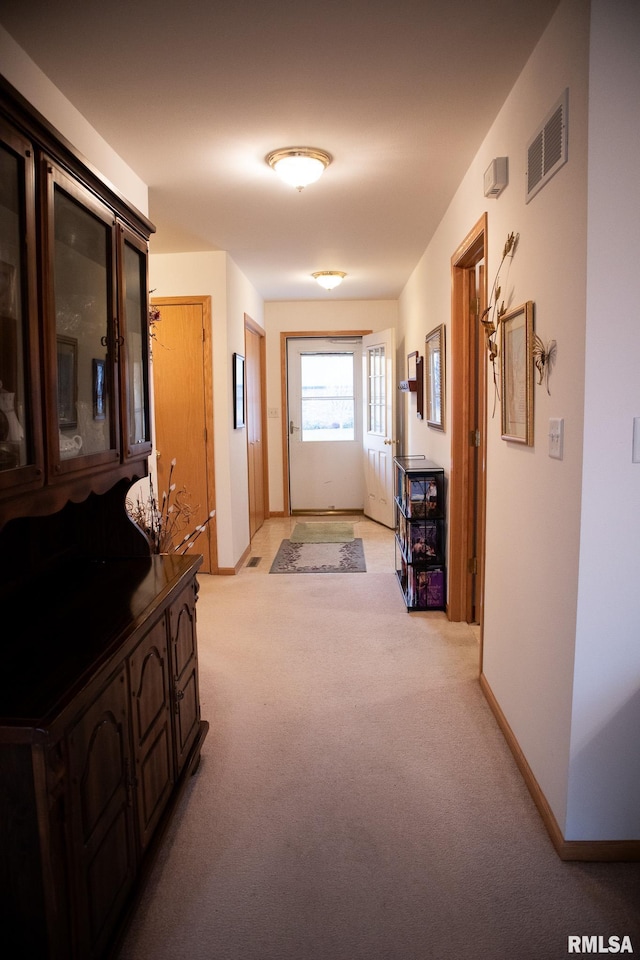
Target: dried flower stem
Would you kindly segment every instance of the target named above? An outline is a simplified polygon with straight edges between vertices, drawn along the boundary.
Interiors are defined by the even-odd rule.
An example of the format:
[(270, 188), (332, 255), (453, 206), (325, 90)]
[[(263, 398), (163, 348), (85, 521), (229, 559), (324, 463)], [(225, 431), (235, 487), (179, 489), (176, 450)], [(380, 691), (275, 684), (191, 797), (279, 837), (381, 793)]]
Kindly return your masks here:
[(188, 494), (184, 487), (176, 492), (176, 485), (173, 481), (173, 474), (176, 463), (175, 457), (171, 462), (168, 480), (168, 490), (163, 492), (159, 504), (156, 496), (152, 478), (149, 481), (149, 492), (146, 497), (139, 493), (136, 501), (127, 500), (126, 506), (130, 517), (142, 530), (149, 541), (152, 554), (170, 553), (174, 552), (183, 554), (190, 550), (215, 514), (212, 510), (204, 522), (188, 530), (193, 518), (197, 511), (188, 501)]

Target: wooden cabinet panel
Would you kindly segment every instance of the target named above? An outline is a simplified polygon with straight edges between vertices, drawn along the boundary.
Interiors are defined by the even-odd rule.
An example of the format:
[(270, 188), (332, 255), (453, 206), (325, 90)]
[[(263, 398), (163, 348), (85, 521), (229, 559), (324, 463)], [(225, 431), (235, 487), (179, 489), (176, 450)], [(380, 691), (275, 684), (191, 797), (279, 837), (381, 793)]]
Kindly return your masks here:
[(149, 842), (175, 782), (172, 743), (168, 648), (166, 618), (162, 617), (139, 644), (129, 660), (132, 707), (132, 725), (134, 741), (136, 789), (139, 839), (144, 850)]
[(131, 759), (127, 676), (124, 664), (74, 726), (68, 737), (70, 784), (71, 823), (75, 838), (73, 850), (75, 879), (76, 925), (79, 945), (86, 956), (98, 956), (104, 948), (115, 921), (132, 886), (136, 870), (136, 860), (131, 788)]
[(174, 688), (174, 713), (176, 760), (177, 770), (181, 770), (198, 732), (200, 721), (196, 635), (196, 588), (194, 583), (182, 593), (169, 612), (170, 631)]

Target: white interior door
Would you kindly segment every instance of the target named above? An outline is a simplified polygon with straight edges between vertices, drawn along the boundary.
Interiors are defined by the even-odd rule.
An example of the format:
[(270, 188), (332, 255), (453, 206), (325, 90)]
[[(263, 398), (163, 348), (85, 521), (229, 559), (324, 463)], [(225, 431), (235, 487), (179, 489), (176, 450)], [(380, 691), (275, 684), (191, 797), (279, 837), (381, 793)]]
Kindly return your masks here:
[(287, 368), (289, 473), (291, 511), (363, 510), (364, 482), (362, 466), (362, 429), (360, 411), (362, 400), (361, 338), (316, 338), (300, 339), (292, 338), (287, 341)]
[(394, 476), (393, 463), (395, 439), (395, 336), (393, 328), (365, 336), (362, 340), (363, 354), (363, 443), (365, 487), (364, 513), (376, 521), (393, 528), (395, 523), (394, 498)]

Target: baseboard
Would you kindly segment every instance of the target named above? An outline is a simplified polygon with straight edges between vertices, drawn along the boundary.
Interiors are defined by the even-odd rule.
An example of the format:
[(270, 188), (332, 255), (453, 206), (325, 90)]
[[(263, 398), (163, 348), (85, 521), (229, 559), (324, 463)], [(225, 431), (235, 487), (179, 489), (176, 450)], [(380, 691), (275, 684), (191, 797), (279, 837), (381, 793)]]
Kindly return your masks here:
[(238, 573), (245, 563), (251, 552), (251, 546), (249, 545), (245, 550), (240, 558), (234, 567), (219, 567), (217, 573), (218, 575), (225, 576), (234, 576)]
[(510, 726), (485, 676), (480, 674), (480, 686), (501, 730), (546, 828), (552, 843), (560, 859), (567, 861), (611, 862), (626, 861), (640, 861), (640, 841), (635, 840), (623, 841), (566, 841), (544, 794), (538, 783)]

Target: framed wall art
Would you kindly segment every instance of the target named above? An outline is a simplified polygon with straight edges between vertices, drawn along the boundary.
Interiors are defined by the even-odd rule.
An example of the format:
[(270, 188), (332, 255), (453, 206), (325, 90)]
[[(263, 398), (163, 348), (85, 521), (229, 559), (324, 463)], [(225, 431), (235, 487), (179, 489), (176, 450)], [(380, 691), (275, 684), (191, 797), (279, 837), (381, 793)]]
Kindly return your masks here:
[(233, 353), (233, 385), (234, 407), (234, 428), (237, 429), (245, 427), (245, 357), (237, 353)]
[(501, 401), (502, 439), (532, 446), (534, 442), (533, 377), (533, 302), (529, 301), (524, 304), (504, 314), (501, 319), (502, 328), (501, 371)]
[(429, 426), (441, 430), (445, 430), (445, 333), (446, 329), (444, 324), (440, 324), (427, 335), (425, 341), (426, 381), (426, 419)]

